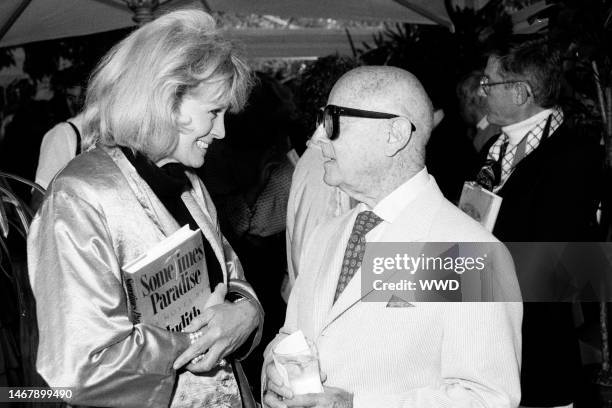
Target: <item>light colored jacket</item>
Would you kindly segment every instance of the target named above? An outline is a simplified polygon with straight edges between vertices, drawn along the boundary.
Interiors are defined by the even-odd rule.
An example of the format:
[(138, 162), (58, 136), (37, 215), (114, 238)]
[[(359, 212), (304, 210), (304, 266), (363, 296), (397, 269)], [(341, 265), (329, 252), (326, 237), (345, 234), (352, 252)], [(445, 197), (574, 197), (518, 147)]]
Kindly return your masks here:
[[(40, 339), (37, 358), (37, 369), (50, 386), (75, 387), (72, 404), (100, 406), (167, 407), (170, 403), (177, 376), (172, 367), (173, 361), (190, 345), (187, 336), (145, 324), (133, 324), (129, 318), (121, 268), (180, 227), (120, 150), (98, 146), (72, 160), (52, 183), (42, 207), (34, 218), (28, 238), (28, 265), (31, 282), (36, 301)], [(234, 278), (243, 279), (243, 272), (235, 253), (220, 232), (213, 203), (199, 178), (187, 172), (193, 188), (182, 195), (183, 200), (213, 249), (221, 266), (225, 283)], [(198, 401), (203, 405), (216, 406), (215, 402), (223, 396), (237, 395), (237, 387), (230, 369), (197, 376), (187, 372), (181, 374), (176, 393), (178, 398), (185, 394), (188, 402)], [(201, 392), (191, 396), (184, 390), (196, 385)]]
[[(335, 303), (333, 299), (343, 261), (334, 256), (346, 246), (346, 239), (340, 238), (348, 225), (354, 223), (358, 209), (354, 210), (318, 226), (307, 243), (300, 259), (299, 274), (289, 300), (285, 325), (265, 351), (265, 361), (269, 363), (274, 345), (287, 335), (299, 329), (317, 345), (322, 372), (327, 374), (326, 386), (342, 388), (354, 394), (353, 407), (358, 408), (449, 408), (474, 407), (507, 408), (519, 406), (520, 393), (521, 330), (522, 306), (513, 264), (505, 259), (490, 263), (487, 270), (505, 292), (493, 292), (493, 300), (512, 299), (516, 302), (460, 303), (414, 302), (409, 297), (404, 307), (388, 307), (386, 302), (363, 302), (361, 270), (356, 273)], [(497, 242), (492, 235), (443, 197), (434, 180), (432, 176), (417, 197), (407, 203), (400, 214), (377, 240), (381, 242)]]

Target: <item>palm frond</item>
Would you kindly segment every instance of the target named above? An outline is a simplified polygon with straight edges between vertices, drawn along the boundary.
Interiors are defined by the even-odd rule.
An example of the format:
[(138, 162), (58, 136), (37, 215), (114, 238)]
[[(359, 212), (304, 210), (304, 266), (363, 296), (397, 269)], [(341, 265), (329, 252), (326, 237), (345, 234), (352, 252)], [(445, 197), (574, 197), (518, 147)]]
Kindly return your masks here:
[(8, 236), (9, 230), (9, 222), (7, 213), (5, 207), (4, 202), (1, 198), (0, 201), (0, 233), (5, 240)]
[(12, 179), (25, 184), (32, 188), (36, 189), (39, 192), (44, 195), (45, 194), (45, 190), (43, 187), (36, 183), (19, 176), (13, 174), (7, 173), (0, 171), (0, 177), (6, 178), (8, 179)]
[(32, 214), (30, 210), (26, 204), (21, 200), (12, 192), (8, 189), (4, 187), (0, 186), (0, 195), (4, 195), (3, 201), (13, 206), (16, 214), (21, 224), (20, 227), (27, 234), (29, 230), (29, 222), (32, 218)]

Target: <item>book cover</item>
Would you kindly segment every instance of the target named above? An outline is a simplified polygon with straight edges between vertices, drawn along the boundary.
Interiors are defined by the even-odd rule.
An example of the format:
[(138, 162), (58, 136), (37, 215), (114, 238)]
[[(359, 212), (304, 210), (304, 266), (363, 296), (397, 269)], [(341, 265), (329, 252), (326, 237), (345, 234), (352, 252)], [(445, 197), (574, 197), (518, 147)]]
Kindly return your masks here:
[(493, 230), (499, 211), (502, 201), (501, 197), (485, 189), (476, 183), (472, 182), (465, 182), (459, 202), (459, 208), (474, 219), (480, 223), (490, 232)]
[(125, 285), (129, 303), (131, 319), (134, 324), (143, 322), (176, 332), (184, 331), (193, 318), (201, 314), (211, 293), (201, 230), (191, 231), (188, 226), (184, 226), (151, 248), (137, 259), (124, 266)]
[[(132, 323), (147, 323), (175, 332), (183, 331), (195, 317), (203, 313), (208, 300), (212, 299), (201, 230), (191, 231), (187, 225), (155, 245), (138, 258), (123, 267), (125, 283)], [(226, 367), (219, 367), (209, 375), (198, 375), (185, 370), (178, 375), (171, 407), (176, 408), (199, 406), (216, 407), (242, 407), (241, 397), (232, 367), (229, 363)]]

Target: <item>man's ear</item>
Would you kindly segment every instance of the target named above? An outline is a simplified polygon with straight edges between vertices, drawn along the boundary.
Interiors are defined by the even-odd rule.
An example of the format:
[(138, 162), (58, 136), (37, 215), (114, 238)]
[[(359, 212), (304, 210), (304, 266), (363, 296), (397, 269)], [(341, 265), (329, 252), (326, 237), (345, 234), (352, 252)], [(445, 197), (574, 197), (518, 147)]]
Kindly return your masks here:
[(392, 157), (405, 148), (409, 142), (413, 134), (412, 127), (412, 123), (407, 118), (399, 117), (392, 120), (390, 129), (384, 152), (387, 157)]
[(531, 94), (528, 85), (520, 82), (515, 84), (514, 83), (513, 96), (513, 102), (518, 106), (523, 105), (527, 102)]

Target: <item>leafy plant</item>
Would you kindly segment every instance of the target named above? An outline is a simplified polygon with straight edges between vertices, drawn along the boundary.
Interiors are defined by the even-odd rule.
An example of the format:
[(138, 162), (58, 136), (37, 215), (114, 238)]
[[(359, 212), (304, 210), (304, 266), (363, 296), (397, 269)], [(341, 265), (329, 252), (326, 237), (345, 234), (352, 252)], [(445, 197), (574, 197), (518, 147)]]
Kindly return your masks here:
[(606, 159), (608, 168), (612, 166), (612, 0), (567, 0), (558, 3), (559, 11), (554, 21), (551, 25), (549, 36), (551, 40), (561, 45), (564, 52), (564, 67), (573, 97), (579, 103), (584, 123), (599, 125), (606, 142)]
[[(570, 99), (574, 101), (572, 115), (582, 125), (597, 129), (604, 141), (605, 149), (605, 175), (602, 191), (603, 200), (601, 224), (607, 241), (612, 241), (612, 190), (609, 185), (612, 180), (612, 0), (567, 0), (558, 3), (559, 10), (548, 34), (551, 40), (559, 43), (564, 51), (564, 68), (568, 83), (567, 92)], [(612, 369), (609, 339), (608, 303), (601, 301), (600, 306), (600, 331), (602, 342), (602, 367), (596, 379), (597, 384), (612, 386)], [(604, 293), (604, 299), (608, 298), (610, 294)]]
[(388, 25), (383, 32), (373, 38), (372, 44), (364, 44), (360, 50), (360, 58), (366, 64), (398, 66), (412, 72), (421, 80), (437, 107), (454, 107), (454, 92), (456, 84), (467, 72), (484, 67), (483, 51), (494, 44), (506, 42), (512, 32), (512, 22), (505, 10), (505, 3), (501, 0), (493, 0), (480, 9), (460, 8), (451, 0), (446, 0), (445, 5), (456, 30), (450, 31), (446, 28), (438, 26), (420, 26), (408, 24)]
[[(6, 173), (0, 172), (0, 282), (2, 282), (0, 293), (5, 301), (0, 318), (0, 354), (3, 365), (0, 369), (0, 375), (6, 375), (2, 382), (11, 386), (45, 386), (44, 380), (36, 373), (35, 367), (37, 336), (34, 301), (30, 288), (25, 263), (25, 244), (30, 222), (33, 215), (31, 210), (27, 204), (15, 194), (9, 182), (24, 184), (43, 193), (45, 192), (40, 186), (19, 177)], [(16, 357), (19, 366), (12, 368), (10, 364)]]
[(336, 55), (324, 57), (305, 65), (299, 76), (292, 85), (298, 97), (296, 101), (297, 106), (301, 113), (302, 125), (307, 129), (314, 132), (316, 115), (318, 108), (325, 105), (330, 91), (336, 81), (346, 72), (360, 64), (357, 59)]

